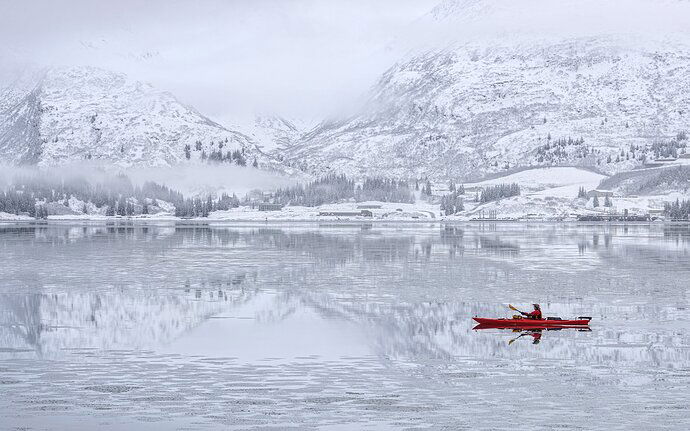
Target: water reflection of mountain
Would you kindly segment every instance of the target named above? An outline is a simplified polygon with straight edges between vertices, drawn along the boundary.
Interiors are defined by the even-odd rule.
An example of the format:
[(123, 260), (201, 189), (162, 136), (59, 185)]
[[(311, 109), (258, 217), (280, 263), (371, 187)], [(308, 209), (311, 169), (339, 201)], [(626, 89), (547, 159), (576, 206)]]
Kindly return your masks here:
[[(440, 359), (445, 361), (462, 360), (469, 358), (499, 360), (520, 360), (534, 358), (568, 361), (576, 365), (606, 365), (629, 366), (649, 365), (671, 369), (690, 367), (690, 334), (680, 335), (674, 332), (660, 333), (646, 331), (643, 326), (648, 316), (641, 315), (639, 323), (624, 330), (613, 330), (595, 326), (592, 332), (580, 333), (573, 331), (546, 331), (537, 350), (531, 345), (507, 345), (512, 333), (495, 330), (479, 333), (473, 331), (470, 316), (495, 314), (495, 307), (489, 304), (467, 303), (447, 303), (391, 304), (342, 301), (323, 294), (301, 292), (296, 294), (286, 294), (275, 300), (298, 306), (314, 309), (329, 319), (338, 318), (358, 324), (365, 329), (380, 356), (396, 360), (426, 362)], [(577, 307), (561, 304), (557, 308), (563, 311), (564, 315), (575, 315)]]
[(150, 349), (159, 344), (168, 343), (217, 314), (231, 309), (250, 300), (257, 292), (255, 287), (242, 275), (230, 283), (212, 283), (178, 289), (141, 291), (136, 289), (119, 289), (109, 292), (78, 291), (67, 294), (32, 294), (26, 295), (12, 294), (0, 295), (0, 346), (5, 353), (27, 354), (50, 358), (59, 356), (66, 349)]

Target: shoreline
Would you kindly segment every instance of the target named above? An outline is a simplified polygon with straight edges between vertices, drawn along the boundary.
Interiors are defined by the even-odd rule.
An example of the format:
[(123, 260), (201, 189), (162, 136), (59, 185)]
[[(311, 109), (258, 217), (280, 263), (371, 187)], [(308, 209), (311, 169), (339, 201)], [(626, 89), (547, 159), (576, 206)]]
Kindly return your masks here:
[(690, 225), (690, 221), (588, 221), (566, 220), (524, 220), (490, 219), (457, 220), (447, 219), (428, 219), (424, 220), (410, 219), (389, 220), (379, 219), (325, 219), (321, 220), (309, 219), (302, 219), (268, 218), (264, 220), (250, 219), (210, 219), (198, 218), (192, 219), (170, 218), (128, 218), (67, 218), (43, 220), (33, 219), (0, 220), (0, 226), (7, 225), (26, 225), (37, 226), (60, 225), (96, 225), (100, 226), (147, 225), (197, 226), (250, 225), (267, 225), (276, 224), (287, 225), (291, 224), (326, 225), (356, 225), (360, 226), (373, 225), (438, 225), (489, 224), (513, 224), (536, 225), (544, 224), (583, 225), (636, 225), (641, 226)]

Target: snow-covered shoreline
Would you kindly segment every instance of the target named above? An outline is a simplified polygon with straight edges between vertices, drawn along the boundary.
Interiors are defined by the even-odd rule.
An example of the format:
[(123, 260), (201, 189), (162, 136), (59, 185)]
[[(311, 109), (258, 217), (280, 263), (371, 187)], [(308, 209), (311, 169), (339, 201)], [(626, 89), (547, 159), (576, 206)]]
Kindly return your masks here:
[[(431, 187), (431, 195), (420, 191), (415, 192), (415, 203), (401, 203), (372, 201), (356, 203), (355, 199), (312, 207), (255, 203), (224, 210), (210, 211), (207, 217), (188, 218), (175, 216), (175, 206), (159, 201), (161, 207), (156, 214), (140, 214), (129, 216), (105, 216), (105, 209), (98, 209), (73, 197), (67, 201), (70, 211), (49, 215), (48, 220), (54, 222), (109, 222), (127, 221), (193, 223), (279, 222), (346, 222), (350, 223), (401, 222), (425, 223), (433, 222), (500, 221), (527, 221), (546, 222), (577, 221), (579, 217), (610, 218), (634, 217), (638, 219), (663, 219), (665, 204), (688, 199), (688, 193), (677, 190), (659, 194), (641, 195), (627, 194), (615, 188), (611, 190), (598, 190), (599, 184), (610, 177), (575, 167), (552, 167), (526, 170), (480, 182), (463, 184), (464, 193), (458, 197), (463, 203), (459, 212), (447, 216), (441, 206), (442, 198), (450, 193), (447, 184), (438, 183)], [(494, 187), (503, 184), (519, 184), (519, 195), (483, 202), (479, 198), (487, 187)], [(26, 214), (20, 215), (0, 213), (0, 221), (31, 222), (36, 220)], [(63, 209), (63, 205), (57, 204), (57, 209)], [(88, 209), (83, 214), (79, 208)], [(594, 198), (597, 193), (601, 202)]]

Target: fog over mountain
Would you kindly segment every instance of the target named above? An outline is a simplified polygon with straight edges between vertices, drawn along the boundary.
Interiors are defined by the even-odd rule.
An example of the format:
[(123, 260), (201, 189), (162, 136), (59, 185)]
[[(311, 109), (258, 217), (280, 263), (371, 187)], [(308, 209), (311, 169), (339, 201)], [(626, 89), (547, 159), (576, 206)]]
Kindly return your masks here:
[(91, 66), (127, 74), (133, 79), (152, 83), (156, 87), (170, 92), (216, 121), (233, 121), (235, 117), (259, 113), (277, 114), (292, 118), (321, 119), (324, 111), (336, 111), (344, 102), (356, 100), (395, 59), (394, 54), (384, 55), (391, 40), (413, 21), (430, 10), (438, 0), (403, 0), (328, 2), (313, 0), (207, 0), (196, 2), (154, 0), (145, 2), (129, 0), (114, 2), (94, 2), (83, 0), (48, 2), (33, 0), (19, 2), (0, 0), (0, 56), (3, 69), (13, 65), (56, 66)]

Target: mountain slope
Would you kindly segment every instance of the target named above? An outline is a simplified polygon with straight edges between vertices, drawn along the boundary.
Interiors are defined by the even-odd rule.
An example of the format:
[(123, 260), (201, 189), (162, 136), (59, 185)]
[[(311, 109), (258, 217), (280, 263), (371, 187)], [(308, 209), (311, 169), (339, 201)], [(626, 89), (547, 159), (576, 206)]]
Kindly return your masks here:
[[(359, 114), (346, 120), (324, 123), (302, 138), (290, 152), (289, 163), (315, 173), (335, 171), (359, 175), (383, 173), (396, 176), (472, 177), (522, 166), (555, 165), (593, 166), (609, 174), (629, 169), (655, 156), (650, 145), (689, 127), (687, 107), (690, 100), (690, 52), (687, 33), (673, 31), (631, 34), (628, 20), (608, 17), (612, 23), (608, 30), (595, 15), (616, 5), (611, 0), (576, 2), (466, 0), (445, 2), (432, 12), (426, 24), (440, 29), (438, 34), (458, 33), (432, 48), (417, 49), (385, 73), (372, 90), (370, 99)], [(519, 20), (532, 12), (536, 15), (521, 26)], [(545, 20), (544, 28), (530, 28), (536, 21)], [(579, 28), (574, 24), (591, 22), (591, 28)], [(665, 6), (674, 2), (658, 3), (661, 17)], [(514, 13), (517, 23), (507, 20)]]
[(303, 126), (283, 117), (275, 115), (257, 115), (257, 116), (241, 121), (235, 118), (231, 120), (227, 123), (233, 130), (237, 130), (251, 138), (263, 152), (268, 154), (277, 153), (293, 144), (302, 134)]
[(0, 119), (0, 160), (12, 164), (58, 165), (85, 159), (126, 166), (166, 166), (189, 160), (193, 162), (213, 153), (241, 152), (247, 163), (252, 163), (255, 158), (261, 166), (279, 167), (275, 161), (262, 153), (251, 139), (240, 133), (227, 129), (205, 117), (192, 108), (181, 103), (170, 93), (157, 90), (146, 84), (129, 80), (123, 75), (99, 69), (71, 67), (46, 70), (34, 79), (31, 86), (24, 85), (25, 91), (15, 91), (6, 99)]

